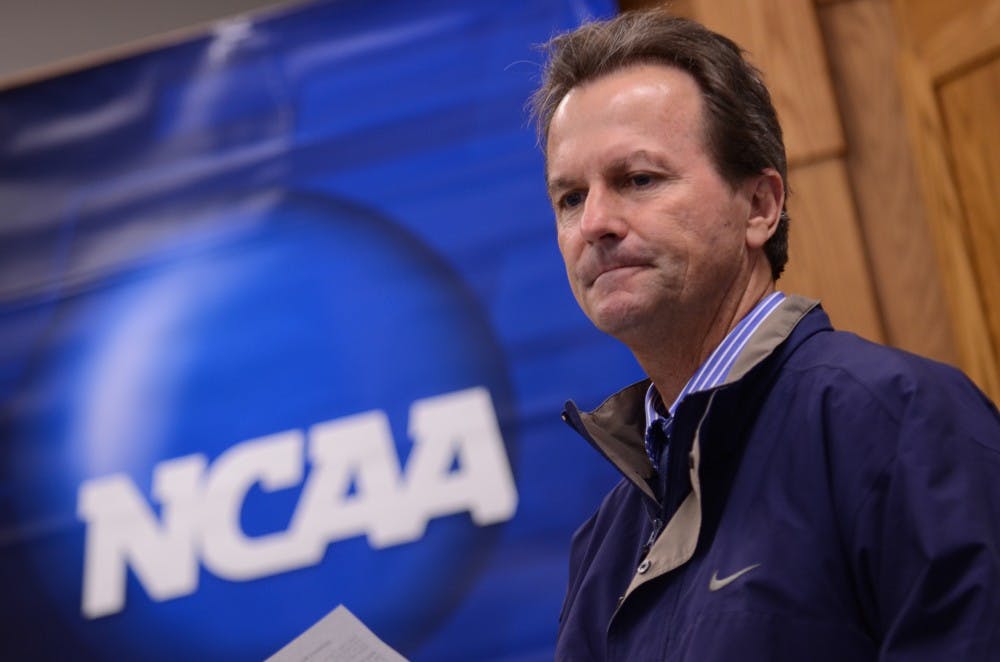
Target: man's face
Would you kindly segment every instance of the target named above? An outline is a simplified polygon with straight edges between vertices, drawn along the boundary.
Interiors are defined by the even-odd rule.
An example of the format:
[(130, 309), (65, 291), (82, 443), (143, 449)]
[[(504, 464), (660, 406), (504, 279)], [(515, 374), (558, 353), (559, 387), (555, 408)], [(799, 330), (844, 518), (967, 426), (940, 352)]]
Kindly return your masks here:
[(547, 150), (548, 187), (556, 218), (558, 239), (571, 287), (580, 306), (597, 327), (629, 344), (629, 339), (667, 324), (710, 318), (730, 291), (745, 284), (740, 278), (748, 272), (747, 221), (751, 211), (752, 183), (732, 188), (718, 173), (705, 143), (703, 101), (699, 86), (689, 74), (670, 66), (651, 64), (634, 66), (602, 77), (570, 91), (557, 108), (550, 123)]

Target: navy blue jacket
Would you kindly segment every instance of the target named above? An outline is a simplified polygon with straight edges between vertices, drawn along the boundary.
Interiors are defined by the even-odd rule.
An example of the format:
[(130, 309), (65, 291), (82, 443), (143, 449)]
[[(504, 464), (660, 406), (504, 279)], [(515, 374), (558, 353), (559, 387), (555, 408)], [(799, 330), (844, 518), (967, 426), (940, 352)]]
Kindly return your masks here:
[(935, 660), (1000, 660), (1000, 417), (995, 406), (965, 377), (953, 368), (833, 330), (821, 309), (801, 297), (788, 297), (748, 342), (723, 386), (689, 396), (679, 406), (673, 428), (667, 494), (658, 495), (643, 444), (645, 381), (627, 388), (588, 414), (568, 402), (564, 418), (625, 475), (574, 537), (556, 655), (559, 660)]

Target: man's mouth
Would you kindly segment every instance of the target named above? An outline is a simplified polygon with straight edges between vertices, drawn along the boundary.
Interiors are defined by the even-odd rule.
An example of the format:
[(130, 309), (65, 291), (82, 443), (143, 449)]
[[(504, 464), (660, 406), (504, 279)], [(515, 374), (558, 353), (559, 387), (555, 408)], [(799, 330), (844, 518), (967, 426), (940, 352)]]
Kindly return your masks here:
[(592, 285), (597, 283), (597, 281), (606, 276), (612, 276), (641, 269), (645, 266), (637, 263), (616, 263), (607, 265), (601, 267), (591, 282)]

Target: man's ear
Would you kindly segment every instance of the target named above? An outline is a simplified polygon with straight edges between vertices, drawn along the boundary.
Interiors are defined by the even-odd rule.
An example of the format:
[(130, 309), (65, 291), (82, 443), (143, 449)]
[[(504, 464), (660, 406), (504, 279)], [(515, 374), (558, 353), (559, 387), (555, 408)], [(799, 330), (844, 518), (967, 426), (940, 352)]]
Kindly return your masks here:
[(783, 206), (785, 195), (784, 185), (780, 174), (772, 168), (766, 168), (758, 175), (748, 180), (747, 184), (750, 188), (750, 207), (747, 223), (746, 241), (749, 248), (762, 248), (768, 239), (773, 235), (777, 228)]

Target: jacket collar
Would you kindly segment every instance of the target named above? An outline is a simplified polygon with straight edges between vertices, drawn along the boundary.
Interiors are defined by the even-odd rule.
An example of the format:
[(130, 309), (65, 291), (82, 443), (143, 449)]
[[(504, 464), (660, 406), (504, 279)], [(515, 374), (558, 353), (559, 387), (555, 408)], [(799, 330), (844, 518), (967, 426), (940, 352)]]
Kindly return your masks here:
[[(656, 497), (648, 483), (654, 472), (643, 445), (645, 431), (644, 398), (651, 380), (646, 379), (629, 386), (612, 395), (591, 412), (581, 412), (572, 400), (566, 402), (562, 418), (596, 449), (621, 471), (623, 475), (651, 499), (655, 501)], [(715, 391), (739, 381), (753, 369), (774, 354), (778, 347), (787, 340), (806, 314), (818, 305), (817, 301), (794, 295), (785, 298), (753, 334), (738, 356), (725, 381), (710, 390)]]

